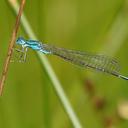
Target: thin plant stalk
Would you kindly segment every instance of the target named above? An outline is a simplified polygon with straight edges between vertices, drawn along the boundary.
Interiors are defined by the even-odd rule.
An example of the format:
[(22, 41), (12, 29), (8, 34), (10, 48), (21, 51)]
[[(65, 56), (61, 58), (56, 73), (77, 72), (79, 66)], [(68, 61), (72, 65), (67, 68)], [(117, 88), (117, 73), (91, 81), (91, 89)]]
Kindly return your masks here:
[(9, 44), (9, 46), (7, 54), (4, 65), (1, 79), (0, 80), (0, 95), (2, 95), (3, 91), (4, 84), (7, 76), (9, 66), (11, 57), (13, 52), (13, 49), (15, 42), (18, 30), (20, 24), (20, 20), (23, 10), (25, 3), (26, 0), (22, 0), (20, 5), (20, 9), (18, 6), (17, 10), (18, 14), (16, 18), (15, 26), (14, 26), (11, 38)]

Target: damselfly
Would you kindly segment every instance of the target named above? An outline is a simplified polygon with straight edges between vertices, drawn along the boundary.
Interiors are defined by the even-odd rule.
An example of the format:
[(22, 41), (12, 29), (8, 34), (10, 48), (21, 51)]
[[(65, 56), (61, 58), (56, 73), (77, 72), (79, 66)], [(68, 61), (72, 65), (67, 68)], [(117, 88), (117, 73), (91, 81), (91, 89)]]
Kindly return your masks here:
[(45, 54), (50, 54), (58, 56), (64, 59), (65, 60), (70, 62), (81, 67), (87, 68), (86, 67), (90, 68), (103, 72), (113, 75), (117, 77), (122, 78), (126, 80), (128, 80), (128, 77), (126, 77), (122, 75), (119, 73), (120, 69), (120, 67), (117, 61), (114, 59), (104, 55), (94, 54), (89, 53), (85, 52), (78, 51), (65, 49), (66, 48), (61, 48), (46, 44), (41, 43), (40, 41), (32, 40), (25, 40), (24, 38), (20, 37), (19, 37), (16, 42), (16, 44), (18, 44), (22, 46), (22, 50), (17, 50), (20, 51), (23, 53), (24, 53), (23, 61), (27, 60), (26, 59), (26, 57), (27, 49), (30, 48), (34, 50), (38, 51)]

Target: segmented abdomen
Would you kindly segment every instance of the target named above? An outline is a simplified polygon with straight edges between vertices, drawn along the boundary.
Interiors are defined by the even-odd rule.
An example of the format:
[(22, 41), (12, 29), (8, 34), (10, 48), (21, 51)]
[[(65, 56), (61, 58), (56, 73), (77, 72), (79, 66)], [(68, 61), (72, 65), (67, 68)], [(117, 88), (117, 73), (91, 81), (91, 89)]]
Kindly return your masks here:
[(47, 45), (45, 43), (44, 50), (49, 51), (50, 51), (52, 55), (53, 54), (58, 56), (64, 59), (65, 60), (70, 62), (74, 64), (85, 68), (87, 67), (97, 70), (108, 73), (118, 76), (118, 73), (120, 69), (120, 67), (117, 61), (114, 59), (107, 56), (95, 54), (87, 53), (88, 52), (83, 52), (72, 50), (65, 49)]

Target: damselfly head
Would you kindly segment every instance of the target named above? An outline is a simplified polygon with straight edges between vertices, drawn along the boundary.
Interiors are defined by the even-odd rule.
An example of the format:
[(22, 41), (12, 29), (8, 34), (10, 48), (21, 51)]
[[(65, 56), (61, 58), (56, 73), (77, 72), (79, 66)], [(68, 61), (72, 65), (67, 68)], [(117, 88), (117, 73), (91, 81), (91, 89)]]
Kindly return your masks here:
[(22, 45), (22, 46), (26, 44), (26, 40), (22, 37), (18, 37), (17, 41), (16, 39), (16, 44)]

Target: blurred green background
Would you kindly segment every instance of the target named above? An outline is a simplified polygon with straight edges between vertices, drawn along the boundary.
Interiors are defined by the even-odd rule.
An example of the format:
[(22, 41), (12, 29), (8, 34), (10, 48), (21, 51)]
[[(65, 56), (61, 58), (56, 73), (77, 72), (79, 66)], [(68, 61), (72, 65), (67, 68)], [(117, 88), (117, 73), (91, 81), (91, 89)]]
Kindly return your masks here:
[[(26, 0), (24, 12), (34, 32), (40, 41), (44, 42), (65, 48), (104, 54), (117, 58), (122, 68), (121, 73), (128, 75), (128, 58), (127, 60), (128, 50), (128, 0), (32, 0)], [(11, 63), (6, 81), (3, 95), (0, 99), (0, 128), (72, 128), (73, 126), (53, 88), (52, 83), (41, 64), (34, 51), (29, 49), (27, 63)], [(83, 127), (88, 128), (128, 128), (128, 120), (124, 118), (118, 113), (118, 107), (122, 100), (128, 101), (128, 82), (118, 78), (91, 70), (79, 68), (66, 62), (59, 58), (54, 56), (47, 56), (55, 72), (63, 87), (68, 98), (71, 103), (73, 108)], [(1, 0), (0, 3), (0, 44), (0, 73), (2, 69), (12, 31), (15, 21), (16, 15), (7, 0)], [(24, 38), (29, 38), (21, 25), (17, 36), (23, 35)]]

